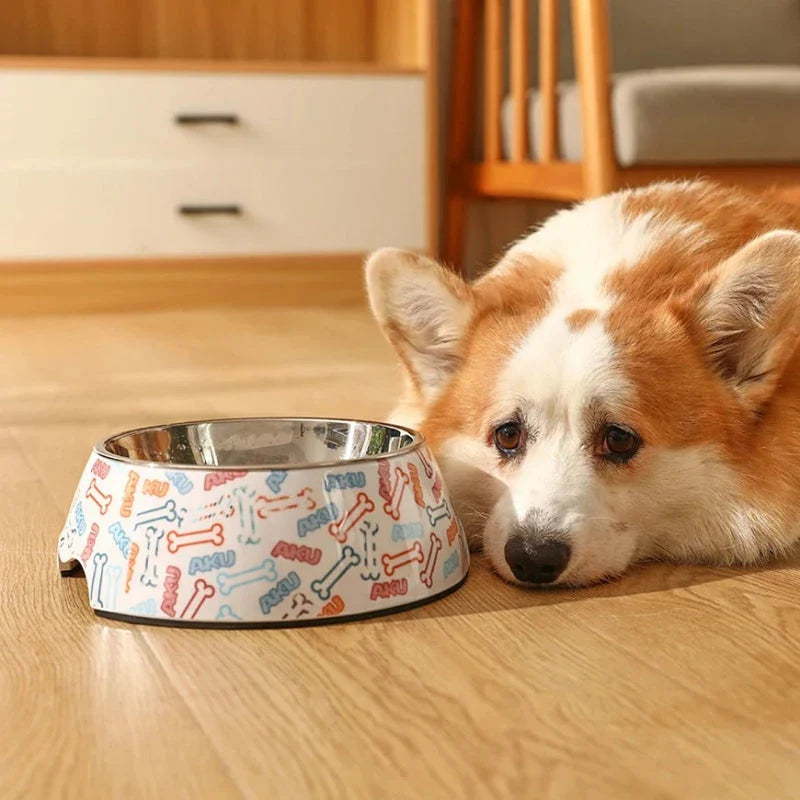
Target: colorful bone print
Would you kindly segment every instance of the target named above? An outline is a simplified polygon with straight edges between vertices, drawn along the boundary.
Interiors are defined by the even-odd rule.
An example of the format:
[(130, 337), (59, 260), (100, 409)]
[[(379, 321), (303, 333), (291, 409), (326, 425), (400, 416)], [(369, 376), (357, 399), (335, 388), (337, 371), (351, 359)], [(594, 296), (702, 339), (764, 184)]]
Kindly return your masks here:
[(406, 487), (409, 482), (409, 477), (407, 473), (403, 471), (401, 467), (396, 467), (394, 471), (394, 479), (388, 497), (384, 497), (385, 501), (383, 508), (384, 512), (390, 516), (393, 520), (399, 520), (400, 514), (400, 507)]
[(381, 558), (385, 574), (390, 577), (400, 568), (406, 565), (414, 563), (421, 563), (424, 559), (423, 547), (419, 541), (415, 541), (409, 548), (393, 554), (384, 553)]
[(374, 504), (365, 492), (359, 492), (356, 498), (356, 502), (346, 511), (341, 519), (329, 525), (328, 529), (330, 534), (340, 543), (344, 543), (350, 530), (368, 513), (374, 510)]
[(458, 585), (468, 570), (468, 551), (465, 537), (442, 483), (438, 468), (428, 450), (420, 449), (371, 461), (342, 463), (340, 468), (284, 470), (214, 471), (124, 463), (94, 453), (83, 475), (57, 545), (61, 565), (79, 564), (86, 575), (90, 606), (100, 612), (137, 618), (209, 625), (266, 624), (297, 624), (378, 612), (428, 599)]
[(361, 536), (362, 544), (362, 565), (361, 576), (362, 580), (369, 581), (379, 580), (381, 576), (379, 567), (377, 551), (377, 539), (379, 531), (379, 526), (366, 520), (360, 527), (359, 532)]

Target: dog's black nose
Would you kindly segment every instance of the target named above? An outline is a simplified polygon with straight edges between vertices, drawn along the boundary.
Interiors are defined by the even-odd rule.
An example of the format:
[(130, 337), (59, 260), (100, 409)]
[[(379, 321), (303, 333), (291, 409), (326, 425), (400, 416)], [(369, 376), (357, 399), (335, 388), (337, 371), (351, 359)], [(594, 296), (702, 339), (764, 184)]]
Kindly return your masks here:
[(571, 555), (571, 548), (561, 541), (551, 540), (537, 540), (529, 536), (513, 535), (507, 541), (504, 553), (507, 562), (517, 580), (533, 584), (544, 584), (554, 582), (567, 566)]

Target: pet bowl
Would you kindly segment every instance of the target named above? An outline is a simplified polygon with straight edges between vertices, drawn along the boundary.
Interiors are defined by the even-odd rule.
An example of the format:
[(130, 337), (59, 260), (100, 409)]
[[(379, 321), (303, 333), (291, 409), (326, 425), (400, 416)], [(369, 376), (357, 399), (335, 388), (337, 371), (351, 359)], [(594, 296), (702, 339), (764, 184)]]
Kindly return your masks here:
[(420, 434), (397, 426), (350, 420), (257, 418), (192, 422), (135, 430), (114, 436), (95, 446), (79, 484), (57, 547), (62, 574), (80, 565), (85, 573), (91, 607), (100, 615), (158, 624), (220, 626), (284, 626), (372, 616), (421, 604), (455, 590), (467, 576), (469, 558), (465, 535), (454, 514), (437, 465)]

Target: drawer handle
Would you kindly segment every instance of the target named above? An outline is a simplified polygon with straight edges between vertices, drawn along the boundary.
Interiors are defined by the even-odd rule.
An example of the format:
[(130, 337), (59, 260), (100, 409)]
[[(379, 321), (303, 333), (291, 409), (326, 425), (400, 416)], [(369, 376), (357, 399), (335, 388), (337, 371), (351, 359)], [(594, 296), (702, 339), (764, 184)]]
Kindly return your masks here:
[(175, 115), (175, 124), (184, 125), (218, 124), (237, 125), (240, 121), (239, 116), (235, 114), (202, 114), (180, 113)]
[(182, 215), (190, 216), (209, 215), (239, 215), (243, 212), (241, 206), (237, 204), (211, 204), (207, 205), (199, 204), (183, 204), (178, 207), (178, 212)]

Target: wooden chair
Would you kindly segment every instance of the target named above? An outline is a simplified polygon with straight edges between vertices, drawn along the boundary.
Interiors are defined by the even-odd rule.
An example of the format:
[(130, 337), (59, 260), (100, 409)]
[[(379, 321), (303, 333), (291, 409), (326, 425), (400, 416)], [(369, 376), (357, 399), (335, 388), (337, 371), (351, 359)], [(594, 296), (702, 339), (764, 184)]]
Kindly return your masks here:
[[(471, 197), (530, 198), (572, 201), (598, 196), (618, 188), (644, 185), (656, 180), (706, 176), (728, 183), (753, 186), (800, 183), (800, 164), (655, 164), (620, 166), (615, 155), (611, 100), (611, 53), (608, 0), (571, 0), (572, 40), (580, 102), (583, 147), (581, 161), (561, 160), (558, 152), (559, 0), (538, 0), (538, 73), (539, 109), (537, 158), (530, 153), (528, 122), (530, 0), (457, 0), (453, 60), (443, 257), (454, 266), (461, 268), (466, 206)], [(479, 41), (482, 37), (483, 55), (482, 157), (477, 161), (472, 157), (478, 90)], [(503, 156), (501, 118), (507, 64), (512, 110), (508, 156)], [(509, 11), (508, 37), (505, 28), (505, 11)]]

